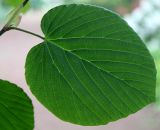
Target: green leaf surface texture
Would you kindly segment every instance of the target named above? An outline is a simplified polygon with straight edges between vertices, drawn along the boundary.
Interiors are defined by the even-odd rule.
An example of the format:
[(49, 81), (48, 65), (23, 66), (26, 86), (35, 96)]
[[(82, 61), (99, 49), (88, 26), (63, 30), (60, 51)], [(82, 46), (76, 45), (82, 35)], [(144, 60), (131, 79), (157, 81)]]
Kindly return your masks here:
[(72, 4), (70, 5), (62, 5), (54, 8), (45, 14), (42, 20), (41, 25), (42, 30), (45, 35), (45, 41), (32, 48), (27, 57), (25, 68), (26, 80), (32, 92), (45, 107), (62, 120), (76, 124), (88, 126), (101, 125), (120, 119), (136, 112), (151, 102), (155, 101), (155, 94), (156, 72), (155, 65), (152, 57), (143, 42), (128, 24), (116, 14), (106, 9), (89, 5), (80, 5)]
[(33, 108), (32, 103), (28, 96), (25, 94), (23, 90), (14, 84), (7, 82), (9, 81), (0, 80), (0, 129), (3, 130), (33, 130), (34, 126), (34, 119)]

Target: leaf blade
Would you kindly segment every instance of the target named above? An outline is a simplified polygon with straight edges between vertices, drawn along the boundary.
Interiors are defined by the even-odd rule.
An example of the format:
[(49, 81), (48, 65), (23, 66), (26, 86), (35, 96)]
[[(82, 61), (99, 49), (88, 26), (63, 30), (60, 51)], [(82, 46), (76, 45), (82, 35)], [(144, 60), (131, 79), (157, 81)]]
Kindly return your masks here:
[(155, 93), (156, 71), (153, 59), (145, 45), (139, 37), (127, 23), (116, 14), (103, 8), (87, 5), (77, 5), (73, 4), (71, 5), (63, 5), (55, 8), (46, 13), (42, 20), (41, 25), (42, 30), (46, 37), (46, 41), (31, 49), (27, 57), (25, 69), (27, 82), (32, 92), (42, 104), (58, 117), (63, 120), (69, 122), (81, 125), (102, 125), (119, 119), (127, 116), (130, 114), (134, 113), (155, 100)]
[(31, 100), (28, 97), (23, 91), (23, 90), (18, 87), (14, 84), (7, 82), (9, 81), (0, 80), (0, 114), (2, 118), (1, 119), (0, 124), (2, 129), (10, 130), (14, 129), (21, 130), (21, 129), (32, 130), (34, 126), (33, 108)]

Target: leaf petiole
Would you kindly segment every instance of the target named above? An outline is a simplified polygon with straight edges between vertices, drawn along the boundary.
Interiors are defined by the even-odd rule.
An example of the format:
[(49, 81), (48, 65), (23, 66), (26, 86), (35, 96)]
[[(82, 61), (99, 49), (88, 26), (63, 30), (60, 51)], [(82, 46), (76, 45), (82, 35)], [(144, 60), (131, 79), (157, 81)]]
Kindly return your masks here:
[(39, 35), (34, 33), (20, 28), (14, 27), (8, 27), (5, 31), (5, 32), (11, 30), (15, 30), (19, 31), (30, 34), (34, 36), (38, 37), (44, 40), (45, 38)]

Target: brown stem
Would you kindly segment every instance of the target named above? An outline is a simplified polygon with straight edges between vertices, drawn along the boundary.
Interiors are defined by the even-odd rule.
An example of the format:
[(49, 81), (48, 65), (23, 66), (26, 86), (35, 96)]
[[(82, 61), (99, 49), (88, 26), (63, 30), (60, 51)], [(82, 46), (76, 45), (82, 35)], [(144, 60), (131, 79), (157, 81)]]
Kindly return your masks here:
[(0, 35), (1, 35), (6, 32), (10, 30), (15, 30), (19, 31), (30, 34), (37, 37), (42, 38), (40, 39), (45, 40), (45, 38), (39, 35), (34, 33), (20, 28), (12, 27), (7, 27), (9, 28), (5, 28), (0, 31)]

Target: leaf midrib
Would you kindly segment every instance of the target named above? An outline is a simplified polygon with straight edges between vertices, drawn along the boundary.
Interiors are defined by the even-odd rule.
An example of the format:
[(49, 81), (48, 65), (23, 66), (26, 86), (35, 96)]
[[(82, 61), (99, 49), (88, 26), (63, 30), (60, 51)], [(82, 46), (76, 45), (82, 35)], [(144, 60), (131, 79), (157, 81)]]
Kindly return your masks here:
[[(70, 50), (63, 48), (64, 47), (58, 45), (56, 42), (58, 40), (63, 40), (72, 39), (73, 38), (58, 38), (56, 39), (50, 39), (46, 40), (48, 41), (55, 44), (62, 49), (68, 51), (68, 52), (71, 51), (70, 52), (82, 50), (97, 50), (102, 51), (100, 50), (106, 51), (104, 50), (109, 51), (113, 51), (114, 54), (114, 52), (127, 53), (133, 55), (140, 56), (145, 58), (151, 61), (152, 61), (152, 58), (148, 56), (144, 55), (138, 53), (138, 54), (131, 52), (127, 51), (123, 51), (119, 49), (118, 50), (108, 49), (94, 49), (84, 48), (84, 49), (82, 48), (78, 49), (74, 49)], [(153, 67), (153, 69), (146, 66), (143, 66), (143, 64), (154, 65), (152, 64), (146, 63), (140, 64), (125, 62), (124, 63), (130, 64), (133, 64), (134, 66), (134, 64), (138, 66), (146, 69), (152, 72), (156, 73), (154, 69)], [(84, 38), (93, 39), (98, 39), (96, 38), (111, 40), (117, 40), (123, 42), (127, 42), (122, 40), (109, 38), (97, 37), (86, 37)], [(81, 37), (73, 37), (74, 40), (75, 39), (81, 39)], [(143, 47), (136, 44), (134, 44), (134, 46), (141, 47)], [(120, 63), (123, 63), (121, 60)], [(131, 43), (133, 42), (128, 42)], [(117, 60), (116, 62), (118, 62)]]
[[(104, 70), (99, 67), (95, 65), (91, 62), (85, 59), (83, 59), (79, 56), (73, 53), (72, 53), (66, 49), (58, 45), (52, 41), (48, 41), (44, 44), (48, 44), (46, 43), (48, 42), (63, 50), (63, 51), (67, 51), (67, 52), (72, 54), (73, 55), (74, 55), (80, 59), (80, 60), (88, 62), (93, 66), (99, 70), (103, 71), (110, 75), (110, 76), (115, 78), (126, 84), (127, 86), (139, 92), (143, 95), (147, 97), (152, 101), (154, 100), (152, 99), (153, 97), (152, 98), (148, 96), (148, 95), (144, 93), (140, 90), (134, 87), (129, 84), (127, 83), (129, 82), (124, 81), (126, 80), (120, 79), (120, 78), (116, 76), (111, 73), (109, 72), (111, 71), (108, 71)], [(55, 67), (59, 70), (59, 72), (61, 71), (57, 68), (59, 67)]]

